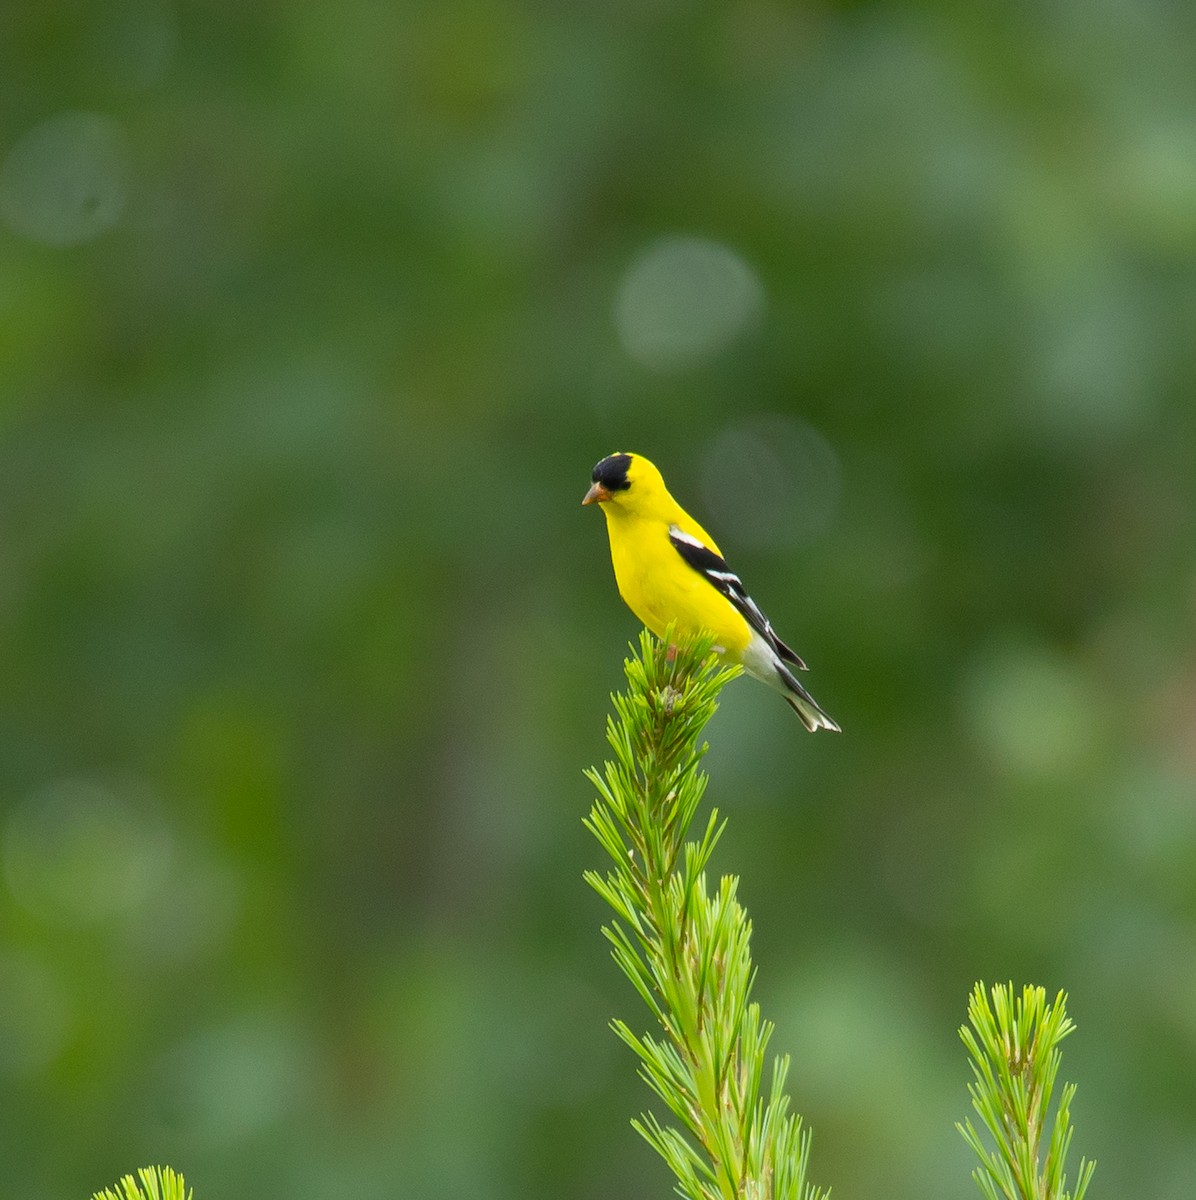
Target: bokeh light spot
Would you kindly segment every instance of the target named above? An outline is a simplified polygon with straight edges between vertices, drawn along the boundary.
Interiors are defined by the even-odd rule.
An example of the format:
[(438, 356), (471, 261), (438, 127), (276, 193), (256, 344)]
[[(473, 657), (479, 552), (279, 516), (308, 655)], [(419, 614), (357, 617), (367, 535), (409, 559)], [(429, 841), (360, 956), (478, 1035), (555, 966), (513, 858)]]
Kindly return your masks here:
[(166, 879), (173, 843), (163, 831), (149, 824), (128, 799), (99, 784), (83, 780), (63, 780), (33, 794), (11, 814), (3, 834), (3, 874), (14, 899), (45, 921), (68, 926), (83, 926), (125, 916), (147, 902)]
[(1100, 712), (1088, 685), (1074, 663), (1047, 648), (1020, 644), (992, 646), (975, 667), (967, 688), (967, 709), (975, 732), (997, 765), (1031, 779), (1065, 777), (1081, 767), (1099, 738)]
[(261, 1013), (246, 1013), (223, 1025), (200, 1032), (171, 1051), (161, 1062), (161, 1116), (165, 1124), (202, 1147), (217, 1147), (238, 1143), (280, 1122), (294, 1110), (311, 1083), (311, 1058), (308, 1046), (296, 1028), (284, 1017)]
[(126, 205), (129, 171), (128, 151), (121, 128), (113, 118), (93, 112), (65, 112), (49, 118), (32, 128), (12, 147), (0, 168), (0, 218), (17, 234), (47, 245), (64, 247), (90, 242), (118, 222)]
[(735, 251), (722, 244), (702, 238), (673, 235), (652, 243), (633, 260), (619, 287), (615, 304), (615, 324), (625, 352), (641, 365), (662, 372), (678, 371), (697, 365), (721, 351), (758, 320), (764, 308), (764, 290), (754, 270)]
[(793, 547), (819, 536), (832, 524), (841, 500), (841, 475), (838, 457), (831, 445), (816, 429), (800, 419), (766, 414), (725, 427), (710, 442), (703, 457), (702, 478), (703, 500), (708, 511), (718, 513), (719, 529), (737, 544), (749, 547)]

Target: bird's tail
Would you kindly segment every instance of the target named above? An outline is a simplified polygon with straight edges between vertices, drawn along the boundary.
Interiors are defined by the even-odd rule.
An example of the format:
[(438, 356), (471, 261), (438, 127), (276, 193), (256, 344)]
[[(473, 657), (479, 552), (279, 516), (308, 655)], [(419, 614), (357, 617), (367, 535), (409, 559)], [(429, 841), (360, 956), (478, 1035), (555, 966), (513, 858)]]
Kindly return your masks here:
[(808, 731), (813, 732), (820, 728), (836, 732), (841, 732), (840, 726), (821, 708), (808, 691), (788, 669), (783, 666), (778, 666), (778, 674), (784, 699), (797, 714)]

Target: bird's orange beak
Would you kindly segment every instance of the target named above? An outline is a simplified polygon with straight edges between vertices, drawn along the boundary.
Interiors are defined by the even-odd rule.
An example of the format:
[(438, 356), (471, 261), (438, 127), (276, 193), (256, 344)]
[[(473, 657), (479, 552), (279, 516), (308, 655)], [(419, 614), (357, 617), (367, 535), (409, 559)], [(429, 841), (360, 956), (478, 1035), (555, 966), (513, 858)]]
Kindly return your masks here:
[(589, 505), (596, 502), (600, 503), (611, 500), (611, 493), (599, 483), (593, 483), (583, 498), (582, 505)]

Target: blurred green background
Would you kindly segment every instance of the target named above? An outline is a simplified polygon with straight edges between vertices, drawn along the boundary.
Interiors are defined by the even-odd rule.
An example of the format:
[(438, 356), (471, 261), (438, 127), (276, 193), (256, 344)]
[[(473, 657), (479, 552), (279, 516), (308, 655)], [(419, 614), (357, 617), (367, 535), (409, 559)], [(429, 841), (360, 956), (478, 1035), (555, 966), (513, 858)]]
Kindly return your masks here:
[(615, 595), (602, 518), (578, 506), (594, 461), (617, 448), (649, 454), (812, 667), (809, 686), (846, 733), (810, 737), (766, 688), (738, 681), (710, 729), (711, 797), (732, 819), (716, 865), (742, 876), (775, 1049), (792, 1053), (794, 1101), (814, 1129), (813, 1178), (843, 1197), (970, 1196), (969, 1153), (951, 1126), (966, 1110), (967, 1061), (955, 1034), (974, 978), (1066, 987), (1077, 1024), (1063, 1072), (1079, 1082), (1077, 1150), (1099, 1159), (1094, 1195), (1192, 1196), (1196, 1144), (1196, 15), (1166, 0), (1048, 0), (1035, 4), (491, 2), (17, 0), (0, 13), (0, 1191), (23, 1200), (78, 1200), (140, 1163), (172, 1162), (205, 1199), (647, 1198), (668, 1195), (671, 1179), (626, 1123), (649, 1099), (606, 1021), (647, 1016), (606, 955), (602, 907), (580, 878), (602, 855), (580, 824), (633, 619)]

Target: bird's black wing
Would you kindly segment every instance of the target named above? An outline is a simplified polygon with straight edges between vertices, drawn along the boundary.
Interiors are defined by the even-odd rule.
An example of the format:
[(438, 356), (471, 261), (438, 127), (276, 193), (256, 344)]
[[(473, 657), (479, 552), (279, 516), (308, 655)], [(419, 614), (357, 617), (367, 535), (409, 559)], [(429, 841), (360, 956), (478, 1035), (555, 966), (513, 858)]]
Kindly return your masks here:
[(669, 525), (669, 535), (671, 543), (688, 565), (700, 574), (742, 614), (752, 628), (764, 638), (781, 659), (803, 670), (807, 669), (803, 660), (777, 636), (767, 618), (747, 592), (739, 577), (729, 570), (724, 558), (676, 525)]

